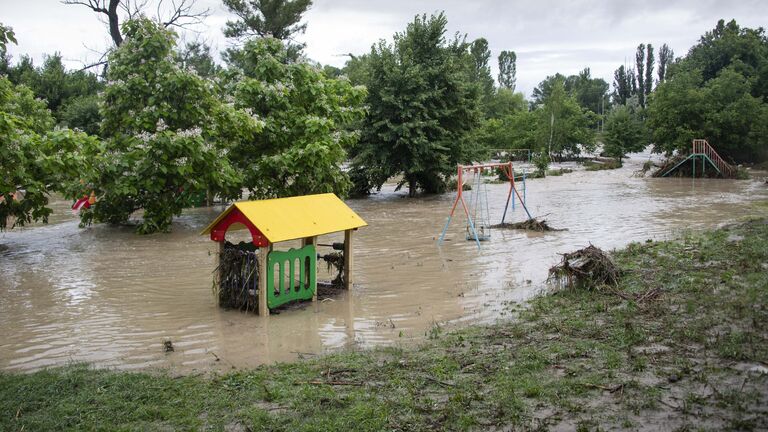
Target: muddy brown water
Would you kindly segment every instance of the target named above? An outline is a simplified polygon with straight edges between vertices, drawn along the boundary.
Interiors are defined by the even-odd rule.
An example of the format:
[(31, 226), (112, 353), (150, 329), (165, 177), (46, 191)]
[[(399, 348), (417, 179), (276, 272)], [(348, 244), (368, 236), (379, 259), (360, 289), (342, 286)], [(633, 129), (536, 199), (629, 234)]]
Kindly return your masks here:
[[(768, 188), (759, 180), (749, 181), (635, 178), (630, 175), (645, 160), (640, 156), (618, 170), (591, 173), (581, 172), (527, 181), (527, 203), (532, 214), (568, 231), (541, 233), (495, 230), (479, 252), (474, 242), (466, 242), (464, 217), (455, 218), (442, 248), (435, 244), (454, 198), (453, 194), (408, 200), (390, 189), (371, 198), (347, 201), (370, 225), (355, 236), (355, 289), (327, 301), (307, 304), (268, 318), (218, 309), (211, 290), (216, 244), (197, 233), (221, 211), (221, 207), (192, 209), (176, 220), (171, 234), (137, 236), (131, 229), (100, 226), (80, 230), (66, 203), (57, 203), (53, 223), (0, 234), (0, 369), (25, 371), (82, 361), (119, 369), (166, 368), (179, 373), (242, 368), (350, 347), (402, 344), (420, 340), (436, 325), (490, 322), (503, 317), (506, 303), (523, 301), (543, 288), (548, 268), (559, 259), (558, 254), (591, 244), (610, 250), (634, 241), (669, 238), (688, 228), (697, 229), (715, 226), (738, 218), (749, 209), (751, 201), (768, 199)], [(499, 223), (506, 193), (506, 185), (488, 185), (492, 223)], [(164, 353), (163, 341), (172, 340), (175, 352)], [(511, 215), (512, 222), (524, 219), (519, 206)], [(320, 243), (339, 241), (341, 237), (323, 236)]]

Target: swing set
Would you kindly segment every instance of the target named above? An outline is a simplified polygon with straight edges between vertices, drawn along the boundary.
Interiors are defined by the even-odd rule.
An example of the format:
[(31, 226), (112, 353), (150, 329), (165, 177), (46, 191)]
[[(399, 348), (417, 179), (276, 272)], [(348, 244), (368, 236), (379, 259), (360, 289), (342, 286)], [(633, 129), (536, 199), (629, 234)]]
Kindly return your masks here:
[[(525, 191), (525, 175), (522, 176), (523, 190), (522, 197), (516, 185), (513, 166), (511, 162), (490, 163), (474, 165), (457, 165), (457, 195), (438, 241), (438, 245), (442, 244), (457, 207), (460, 202), (467, 218), (466, 239), (470, 241), (474, 240), (480, 250), (480, 242), (490, 240), (491, 230), (487, 192), (487, 186), (482, 173), (489, 172), (495, 173), (499, 168), (509, 181), (509, 188), (505, 205), (500, 224), (504, 224), (511, 200), (513, 211), (516, 204), (512, 195), (516, 195), (521, 205), (525, 211), (529, 219), (533, 219), (526, 206)], [(470, 196), (468, 205), (464, 198), (464, 193), (463, 189), (465, 172), (474, 176), (473, 183), (473, 192)]]

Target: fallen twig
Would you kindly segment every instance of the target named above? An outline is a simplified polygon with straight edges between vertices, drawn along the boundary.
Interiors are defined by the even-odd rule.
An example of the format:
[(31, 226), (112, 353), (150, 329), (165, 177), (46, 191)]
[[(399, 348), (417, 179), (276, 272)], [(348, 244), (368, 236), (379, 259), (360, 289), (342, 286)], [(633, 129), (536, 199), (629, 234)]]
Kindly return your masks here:
[(454, 384), (442, 381), (432, 377), (428, 376), (425, 375), (424, 378), (430, 381), (449, 387), (453, 387), (456, 385)]
[(341, 385), (360, 386), (364, 384), (362, 382), (342, 381), (331, 381), (314, 380), (310, 381), (298, 381), (293, 384), (296, 385), (305, 384), (312, 385)]
[(624, 383), (619, 384), (613, 387), (607, 387), (605, 386), (588, 383), (584, 383), (583, 386), (599, 389), (613, 393), (620, 390), (624, 388)]

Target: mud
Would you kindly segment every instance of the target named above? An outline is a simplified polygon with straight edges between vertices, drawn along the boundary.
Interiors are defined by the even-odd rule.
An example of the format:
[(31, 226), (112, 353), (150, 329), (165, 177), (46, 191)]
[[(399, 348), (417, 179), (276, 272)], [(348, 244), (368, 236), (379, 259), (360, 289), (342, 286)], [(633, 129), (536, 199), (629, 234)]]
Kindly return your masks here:
[[(435, 244), (453, 200), (453, 194), (409, 200), (391, 187), (371, 198), (347, 201), (370, 225), (355, 236), (355, 288), (317, 303), (307, 303), (267, 319), (218, 308), (211, 289), (216, 244), (197, 234), (222, 208), (191, 209), (176, 221), (172, 233), (138, 237), (127, 227), (96, 226), (81, 230), (63, 202), (57, 203), (52, 223), (0, 234), (0, 369), (30, 370), (77, 361), (124, 369), (163, 367), (180, 373), (248, 367), (276, 361), (287, 361), (345, 347), (365, 347), (406, 343), (424, 338), (436, 325), (491, 322), (503, 316), (504, 303), (523, 301), (543, 289), (549, 267), (558, 262), (561, 254), (593, 244), (607, 251), (631, 242), (674, 237), (680, 230), (713, 227), (736, 219), (745, 213), (753, 200), (768, 199), (768, 189), (759, 181), (639, 178), (631, 176), (648, 158), (642, 154), (615, 171), (579, 172), (528, 181), (527, 202), (533, 216), (545, 215), (554, 226), (567, 227), (569, 231), (542, 233), (497, 229), (479, 251), (475, 243), (466, 241), (464, 219), (455, 219), (441, 248)], [(488, 185), (491, 217), (500, 219), (506, 195), (506, 184)], [(523, 221), (526, 217), (519, 205), (506, 222)], [(319, 243), (342, 241), (341, 236), (323, 236)], [(173, 341), (174, 352), (166, 352), (163, 341)], [(320, 276), (328, 281), (336, 275), (329, 273)]]

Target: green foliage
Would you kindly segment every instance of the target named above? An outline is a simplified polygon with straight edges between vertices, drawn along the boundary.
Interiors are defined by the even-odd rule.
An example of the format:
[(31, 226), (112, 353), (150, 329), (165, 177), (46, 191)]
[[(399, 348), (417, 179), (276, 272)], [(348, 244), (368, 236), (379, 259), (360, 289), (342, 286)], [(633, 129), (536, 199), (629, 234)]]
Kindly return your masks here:
[(644, 72), (645, 64), (645, 44), (640, 44), (637, 48), (635, 59), (635, 65), (637, 73), (637, 79), (636, 77), (637, 87), (637, 94), (639, 103), (641, 107), (645, 108), (645, 98), (647, 93), (645, 87), (645, 77)]
[[(122, 45), (110, 54), (108, 82), (104, 95), (102, 131), (105, 141), (82, 149), (87, 161), (82, 170), (82, 181), (97, 192), (98, 200), (92, 211), (82, 213), (83, 222), (125, 223), (135, 210), (144, 209), (142, 220), (137, 229), (140, 234), (170, 230), (172, 218), (191, 205), (195, 197), (205, 192), (230, 197), (239, 195), (240, 178), (227, 159), (228, 146), (236, 144), (239, 138), (257, 133), (261, 125), (249, 116), (223, 104), (214, 97), (213, 85), (193, 72), (183, 70), (174, 60), (173, 51), (175, 34), (146, 19), (126, 21), (123, 27), (125, 39)], [(78, 196), (70, 193), (71, 199)]]
[(285, 42), (291, 59), (296, 59), (303, 46), (291, 42), (295, 34), (303, 34), (306, 29), (306, 23), (300, 24), (302, 16), (312, 4), (312, 0), (223, 0), (224, 5), (228, 8), (229, 12), (234, 13), (239, 19), (235, 21), (227, 21), (224, 31), (225, 36), (239, 38), (257, 36), (262, 38), (271, 37)]
[(322, 70), (326, 77), (331, 78), (338, 78), (344, 73), (341, 69), (334, 66), (328, 65), (324, 65), (322, 69)]
[[(24, 87), (15, 88), (6, 78), (0, 76), (0, 168), (0, 230), (21, 226), (34, 220), (46, 220), (51, 211), (46, 207), (48, 200), (46, 195), (47, 189), (45, 179), (40, 176), (36, 162), (41, 156), (39, 151), (40, 133), (52, 126), (53, 121), (43, 102), (35, 100), (30, 90)], [(14, 196), (20, 189), (24, 199), (15, 199)]]
[(648, 135), (643, 122), (639, 115), (632, 111), (627, 106), (617, 106), (611, 112), (606, 120), (604, 136), (604, 151), (608, 156), (617, 158), (619, 162), (626, 153), (642, 151), (648, 143), (647, 139)]
[(665, 81), (667, 76), (667, 71), (669, 66), (674, 59), (674, 51), (670, 49), (666, 43), (662, 45), (659, 51), (659, 58), (658, 79), (657, 83), (659, 84)]
[(533, 161), (535, 166), (537, 170), (536, 175), (539, 177), (545, 177), (547, 172), (550, 161), (550, 156), (544, 151), (540, 151), (535, 157)]
[(78, 156), (72, 151), (96, 141), (84, 134), (67, 130), (50, 131), (53, 126), (53, 119), (44, 102), (35, 98), (31, 90), (23, 86), (15, 86), (6, 78), (0, 76), (0, 168), (0, 230), (24, 225), (34, 221), (46, 221), (52, 210), (47, 207), (49, 191), (56, 189), (62, 190), (66, 179), (79, 164)]
[(74, 97), (66, 101), (59, 111), (59, 119), (61, 124), (70, 128), (81, 130), (90, 135), (98, 135), (100, 132), (100, 123), (102, 118), (100, 111), (100, 98), (96, 95), (86, 95)]
[(727, 25), (720, 21), (715, 29), (701, 38), (700, 42), (689, 51), (688, 55), (673, 66), (666, 81), (658, 86), (650, 101), (648, 123), (653, 132), (656, 151), (668, 153), (690, 149), (692, 138), (704, 138), (708, 140), (726, 160), (738, 162), (757, 162), (768, 159), (768, 147), (766, 140), (768, 133), (768, 105), (765, 98), (768, 94), (768, 42), (762, 29), (742, 29), (733, 20)]
[(483, 107), (485, 112), (486, 118), (498, 118), (521, 111), (527, 111), (528, 108), (527, 103), (522, 93), (513, 93), (509, 88), (500, 87), (494, 92), (489, 99), (485, 102)]
[(627, 101), (634, 93), (634, 85), (635, 81), (633, 71), (627, 69), (622, 64), (614, 73), (614, 80), (613, 87), (614, 85), (613, 102), (616, 104), (621, 105), (625, 105)]
[(211, 49), (209, 45), (199, 41), (187, 42), (176, 54), (181, 68), (189, 70), (193, 70), (200, 76), (206, 78), (213, 78), (222, 68), (216, 64), (211, 54)]
[(566, 81), (566, 77), (560, 73), (556, 73), (555, 75), (548, 76), (535, 87), (532, 92), (531, 106), (535, 108), (539, 107), (544, 104), (544, 100), (550, 97), (552, 90), (556, 85), (563, 86)]
[(565, 88), (568, 94), (574, 97), (577, 102), (582, 108), (587, 109), (597, 114), (605, 111), (605, 105), (609, 88), (609, 84), (600, 78), (592, 78), (590, 68), (585, 68), (576, 75), (569, 76), (565, 81)]
[[(64, 66), (61, 55), (57, 53), (46, 57), (42, 67), (36, 68), (29, 57), (23, 56), (17, 64), (8, 68), (8, 78), (15, 84), (22, 84), (30, 88), (36, 97), (45, 100), (55, 119), (62, 126), (77, 127), (83, 130), (97, 130), (100, 119), (97, 112), (91, 109), (89, 115), (79, 115), (76, 124), (71, 124), (65, 120), (65, 111), (68, 105), (74, 103), (83, 104), (74, 100), (89, 98), (92, 105), (97, 93), (103, 89), (103, 85), (94, 74), (83, 71), (67, 71)], [(71, 120), (74, 113), (70, 113), (66, 116)]]
[(494, 118), (490, 118), (482, 121), (479, 127), (474, 130), (473, 135), (473, 139), (478, 145), (484, 149), (535, 149), (539, 135), (537, 114), (526, 110), (520, 110)]
[(543, 106), (536, 111), (538, 122), (539, 141), (549, 156), (555, 154), (562, 155), (566, 154), (575, 155), (580, 154), (582, 149), (592, 151), (595, 146), (595, 132), (591, 127), (596, 121), (596, 115), (589, 110), (582, 108), (572, 96), (568, 95), (562, 78), (556, 78), (547, 88), (546, 96), (542, 100)]
[(645, 71), (645, 81), (644, 86), (646, 97), (646, 101), (648, 100), (648, 96), (652, 92), (653, 86), (653, 73), (655, 62), (653, 45), (649, 43), (647, 46), (646, 60)]
[(362, 104), (365, 97), (365, 88), (353, 86), (347, 78), (331, 79), (314, 66), (304, 63), (288, 63), (284, 60), (290, 55), (281, 42), (270, 37), (247, 42), (236, 62), (242, 74), (233, 90), (236, 106), (246, 110), (264, 126), (262, 133), (233, 147), (229, 157), (245, 177), (244, 185), (256, 196), (263, 197), (291, 196), (314, 193), (333, 192), (344, 196), (348, 192), (350, 184), (348, 177), (341, 167), (346, 158), (346, 150), (357, 141), (359, 134), (347, 127), (362, 120), (364, 113)]
[(354, 85), (364, 85), (370, 78), (370, 56), (366, 54), (359, 56), (352, 56), (346, 63), (342, 71)]
[(508, 89), (514, 92), (516, 83), (516, 53), (513, 51), (508, 51), (502, 50), (498, 57), (498, 64), (499, 68), (498, 81), (500, 87)]
[(7, 49), (7, 45), (10, 43), (17, 44), (17, 41), (15, 37), (15, 34), (12, 28), (4, 25), (0, 22), (0, 52), (4, 55)]
[(446, 177), (454, 171), (456, 163), (467, 161), (473, 149), (469, 142), (469, 133), (479, 120), (478, 88), (469, 78), (475, 66), (467, 42), (458, 37), (447, 41), (445, 34), (447, 21), (444, 14), (416, 16), (404, 32), (395, 35), (393, 45), (382, 41), (373, 46), (368, 61), (370, 71), (367, 76), (369, 114), (364, 122), (361, 143), (354, 148), (352, 174), (357, 193), (365, 193), (382, 185), (388, 178), (401, 173), (412, 197), (419, 187), (430, 194), (443, 191)]
[(471, 80), (479, 86), (482, 101), (485, 106), (493, 96), (494, 92), (494, 81), (492, 77), (489, 62), (491, 54), (489, 49), (487, 40), (483, 38), (479, 38), (472, 42), (469, 48), (472, 58), (474, 67), (471, 71)]

